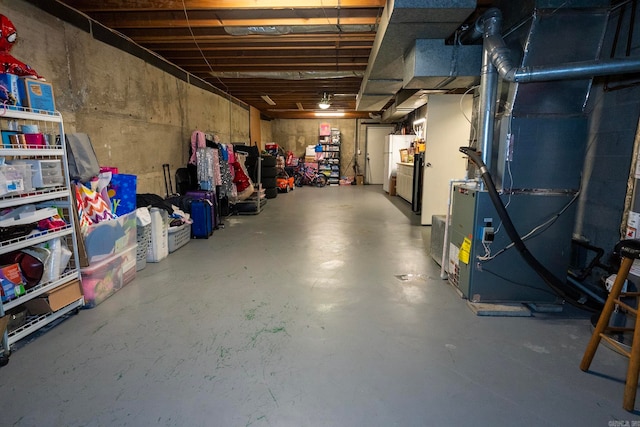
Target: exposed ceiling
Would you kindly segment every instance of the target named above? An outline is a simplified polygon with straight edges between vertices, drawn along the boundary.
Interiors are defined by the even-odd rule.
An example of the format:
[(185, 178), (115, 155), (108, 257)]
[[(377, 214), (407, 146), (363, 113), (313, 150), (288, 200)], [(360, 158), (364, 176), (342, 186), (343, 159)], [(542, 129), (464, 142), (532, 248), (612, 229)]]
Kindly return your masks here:
[[(399, 52), (400, 59), (407, 41), (395, 44), (392, 38), (403, 32), (389, 25), (394, 19), (390, 13), (396, 5), (404, 3), (404, 14), (396, 13), (398, 24), (408, 28), (416, 22), (406, 22), (415, 7), (422, 8), (431, 20), (421, 16), (413, 17), (422, 21), (418, 34), (410, 35), (413, 39), (420, 35), (429, 38), (424, 25), (437, 30), (436, 38), (447, 38), (465, 19), (470, 20), (488, 5), (491, 1), (389, 0), (390, 6), (385, 10), (386, 0), (218, 0), (59, 0), (58, 2), (80, 11), (101, 24), (124, 35), (143, 47), (238, 99), (259, 109), (264, 115), (274, 118), (311, 118), (319, 109), (317, 104), (325, 93), (331, 96), (331, 111), (343, 111), (347, 118), (368, 118), (370, 112), (379, 114), (393, 103), (390, 96), (382, 97), (376, 102), (356, 106), (356, 96), (378, 72), (370, 57), (381, 53), (381, 37), (375, 38), (378, 31), (387, 31), (387, 50)], [(389, 65), (388, 61), (376, 67), (382, 71)], [(383, 57), (378, 57), (378, 64), (387, 60)]]

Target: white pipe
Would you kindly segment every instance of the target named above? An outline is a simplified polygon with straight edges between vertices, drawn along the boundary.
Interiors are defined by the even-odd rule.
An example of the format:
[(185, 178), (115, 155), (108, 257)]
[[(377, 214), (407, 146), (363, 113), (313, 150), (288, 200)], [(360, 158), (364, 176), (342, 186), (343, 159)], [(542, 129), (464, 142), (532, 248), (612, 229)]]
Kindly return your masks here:
[(453, 185), (458, 184), (471, 182), (475, 182), (475, 180), (463, 179), (452, 179), (449, 183), (449, 193), (446, 216), (445, 217), (445, 227), (441, 260), (441, 265), (440, 278), (444, 280), (448, 279), (447, 273), (445, 270), (445, 261), (446, 255), (448, 248), (448, 240), (449, 226), (451, 214), (452, 198)]

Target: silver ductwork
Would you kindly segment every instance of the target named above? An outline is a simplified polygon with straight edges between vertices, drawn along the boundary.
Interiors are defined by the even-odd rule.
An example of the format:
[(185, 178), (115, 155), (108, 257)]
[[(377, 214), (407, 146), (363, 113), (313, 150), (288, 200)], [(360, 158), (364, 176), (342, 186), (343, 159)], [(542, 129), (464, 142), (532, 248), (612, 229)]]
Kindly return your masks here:
[(409, 48), (404, 57), (404, 66), (403, 89), (415, 89), (450, 90), (470, 87), (479, 83), (479, 72), (481, 65), (482, 45), (446, 45), (444, 39), (417, 39)]
[(513, 60), (511, 50), (507, 46), (501, 35), (502, 17), (500, 10), (494, 8), (486, 12), (481, 19), (481, 25), (484, 29), (484, 48), (493, 64), (497, 70), (501, 78), (507, 81), (520, 83), (587, 78), (598, 76), (630, 73), (640, 71), (640, 58), (618, 59), (586, 61), (544, 66), (530, 66), (518, 67)]
[(477, 0), (452, 0), (445, 2), (441, 0), (387, 0), (380, 21), (365, 74), (356, 101), (356, 110), (361, 111), (378, 111), (385, 107), (398, 91), (404, 88), (404, 56), (417, 40), (422, 39), (444, 40), (454, 32), (476, 8)]
[[(640, 72), (640, 58), (610, 59), (604, 60), (598, 59), (606, 9), (595, 9), (561, 13), (535, 10), (529, 29), (520, 27), (521, 35), (513, 34), (509, 45), (502, 37), (502, 12), (497, 9), (490, 9), (478, 20), (476, 27), (484, 31), (479, 114), (478, 147), (482, 153), (482, 159), (500, 180), (507, 162), (514, 166), (508, 157), (513, 148), (506, 140), (514, 133), (510, 129), (518, 123), (527, 122), (517, 117), (539, 115), (554, 116), (556, 120), (549, 120), (547, 126), (557, 126), (556, 134), (576, 133), (569, 118), (561, 125), (558, 117), (582, 114), (594, 76)], [(509, 96), (501, 100), (506, 110), (496, 123), (496, 111), (498, 84), (498, 75), (504, 82), (513, 84), (508, 88)], [(540, 169), (521, 165), (530, 170), (525, 181), (540, 183), (545, 180), (541, 179)], [(563, 40), (550, 51), (549, 46), (554, 42), (558, 28), (564, 28), (565, 37), (575, 37), (575, 40)], [(522, 53), (511, 47), (520, 45), (524, 49)], [(563, 144), (553, 148), (558, 156)], [(495, 135), (496, 126), (501, 127), (500, 136)], [(534, 127), (528, 130), (536, 134)]]
[(267, 79), (298, 80), (329, 79), (336, 79), (352, 77), (362, 77), (364, 73), (357, 71), (294, 71), (290, 72), (276, 71), (237, 72), (225, 71), (212, 71), (208, 73), (214, 77), (233, 79), (260, 78)]
[(339, 25), (310, 25), (288, 26), (255, 26), (233, 27), (228, 26), (224, 27), (225, 32), (231, 35), (237, 36), (258, 35), (273, 36), (277, 35), (296, 34), (325, 33), (339, 33), (362, 32), (372, 32), (376, 30), (376, 25), (361, 25), (341, 24)]
[(481, 83), (479, 93), (479, 104), (480, 106), (478, 118), (479, 122), (478, 145), (481, 149), (481, 154), (483, 162), (487, 165), (491, 165), (492, 153), (492, 140), (494, 132), (495, 110), (497, 95), (498, 74), (496, 68), (491, 61), (488, 51), (485, 48), (483, 51), (481, 73)]

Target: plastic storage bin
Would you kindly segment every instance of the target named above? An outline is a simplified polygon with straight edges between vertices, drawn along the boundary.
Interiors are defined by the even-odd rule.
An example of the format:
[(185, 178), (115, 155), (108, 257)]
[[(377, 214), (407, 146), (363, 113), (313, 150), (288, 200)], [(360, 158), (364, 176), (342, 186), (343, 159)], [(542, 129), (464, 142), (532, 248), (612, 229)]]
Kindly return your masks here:
[(191, 224), (185, 224), (175, 227), (169, 227), (168, 232), (168, 252), (171, 253), (175, 251), (190, 242), (191, 236)]
[(31, 166), (27, 164), (20, 164), (10, 165), (6, 164), (4, 165), (0, 165), (0, 196), (3, 196), (13, 194), (19, 194), (33, 190)]
[(22, 160), (12, 162), (15, 163), (21, 163), (30, 164), (32, 171), (32, 184), (35, 188), (39, 188), (63, 185), (64, 183), (64, 179), (62, 171), (61, 161), (57, 159), (55, 160)]
[(82, 286), (85, 303), (85, 307), (91, 308), (101, 303), (123, 286), (123, 278), (122, 259), (118, 253), (101, 261), (87, 267), (81, 268)]
[(81, 268), (82, 286), (85, 303), (85, 307), (92, 308), (104, 301), (125, 285), (135, 278), (136, 271), (135, 267), (136, 251), (137, 245), (133, 245), (122, 252), (109, 257), (86, 267)]
[(120, 255), (122, 259), (123, 279), (123, 286), (129, 283), (135, 279), (137, 270), (137, 243), (135, 247), (124, 251)]
[(89, 226), (83, 234), (89, 264), (102, 260), (112, 255), (118, 254), (131, 247), (136, 244), (136, 234), (137, 225), (135, 212), (110, 220)]

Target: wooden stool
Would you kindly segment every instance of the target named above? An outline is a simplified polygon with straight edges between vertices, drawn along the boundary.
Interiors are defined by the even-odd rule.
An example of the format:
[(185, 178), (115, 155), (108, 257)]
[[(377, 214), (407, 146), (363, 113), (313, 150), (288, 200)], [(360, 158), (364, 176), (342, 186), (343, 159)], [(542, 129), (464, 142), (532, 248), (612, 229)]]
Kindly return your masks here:
[[(618, 351), (629, 358), (626, 380), (623, 398), (623, 409), (630, 411), (634, 410), (640, 367), (640, 324), (638, 320), (638, 310), (621, 301), (621, 297), (640, 297), (640, 292), (621, 292), (624, 284), (634, 260), (640, 258), (640, 240), (622, 240), (616, 246), (616, 251), (623, 258), (613, 285), (587, 347), (580, 365), (582, 371), (588, 370), (602, 338)], [(615, 327), (609, 326), (611, 316), (617, 305), (636, 317), (635, 327)], [(605, 334), (606, 331), (614, 331), (618, 332), (633, 331), (633, 339), (630, 352), (626, 349), (616, 340)]]

